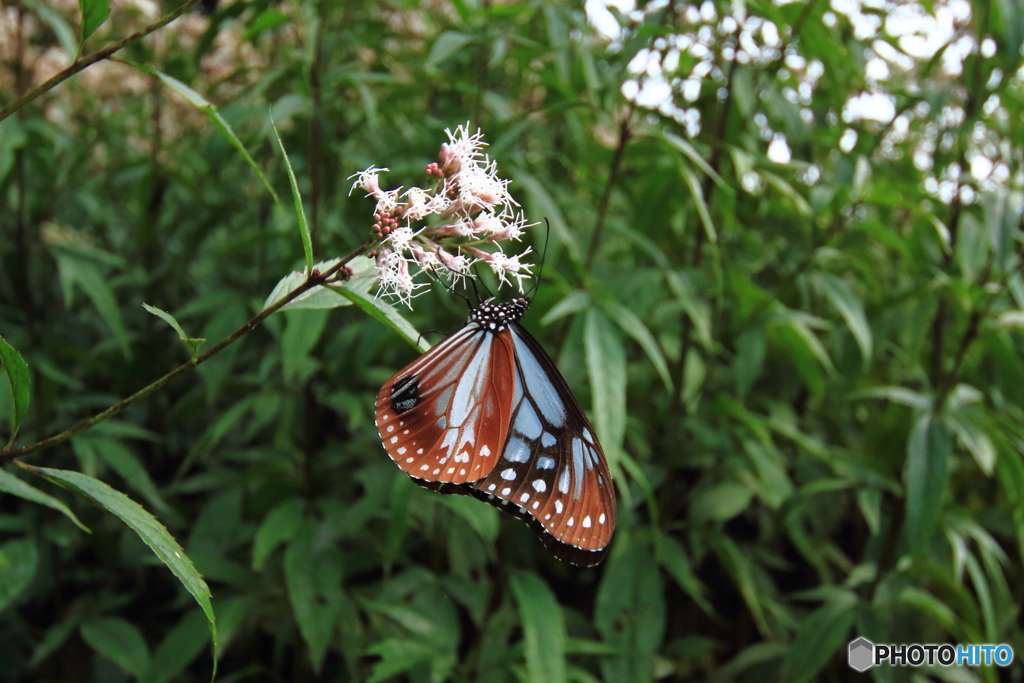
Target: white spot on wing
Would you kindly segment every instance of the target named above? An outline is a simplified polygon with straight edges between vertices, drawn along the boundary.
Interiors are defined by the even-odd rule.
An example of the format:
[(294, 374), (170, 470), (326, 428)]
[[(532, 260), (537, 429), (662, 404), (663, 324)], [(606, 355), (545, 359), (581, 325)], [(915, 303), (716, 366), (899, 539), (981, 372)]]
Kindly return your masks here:
[(520, 501), (524, 503), (528, 502), (529, 498), (530, 498), (530, 494), (526, 493), (523, 493), (520, 499)]
[(485, 445), (483, 445), (479, 450), (479, 455), (483, 456), (485, 457), (490, 455), (491, 453), (489, 446)]
[(539, 507), (540, 503), (540, 501), (534, 501), (533, 505), (533, 509), (537, 509)]
[(567, 526), (571, 527), (574, 526), (574, 517), (571, 517), (568, 519)]
[(511, 491), (511, 488), (505, 487), (507, 488), (502, 489), (501, 494), (502, 495), (509, 495)]
[(504, 452), (505, 459), (515, 462), (527, 462), (531, 455), (529, 446), (518, 438), (513, 436), (509, 439)]
[(538, 469), (553, 469), (555, 466), (555, 460), (549, 457), (539, 457), (537, 464)]
[(540, 479), (536, 479), (532, 484), (533, 488), (539, 493), (542, 493), (546, 491), (546, 484), (544, 480)]
[(496, 485), (495, 484), (491, 484), (488, 488), (489, 491), (492, 491), (496, 489)]
[(591, 526), (591, 520), (590, 516), (586, 516), (583, 520), (581, 525), (585, 528), (590, 528)]
[(602, 513), (599, 518), (599, 524), (604, 524), (606, 520), (606, 516), (605, 513)]
[(398, 436), (393, 436), (390, 440), (391, 443), (394, 444), (398, 442)]
[(513, 426), (515, 430), (529, 439), (534, 440), (540, 436), (543, 428), (540, 420), (529, 400), (522, 403)]
[(400, 455), (406, 454), (405, 453), (407, 449), (404, 447), (399, 447), (396, 452)]
[(516, 472), (511, 468), (508, 468), (501, 472), (501, 478), (508, 481), (515, 480), (516, 476)]
[(563, 494), (567, 494), (569, 490), (570, 476), (568, 468), (563, 468), (561, 474), (559, 478), (558, 486), (558, 490)]
[(555, 445), (557, 442), (556, 438), (551, 434), (545, 431), (541, 437), (541, 442), (543, 447), (549, 448)]
[(556, 513), (561, 514), (563, 510), (563, 505), (561, 501), (556, 499), (555, 503)]
[(394, 431), (394, 425), (389, 425), (387, 428), (387, 432), (390, 433)]
[[(425, 471), (429, 469), (429, 466), (425, 464), (423, 465), (422, 465), (420, 469), (421, 471)], [(435, 475), (437, 472), (438, 471), (435, 471)]]
[(414, 462), (415, 459), (411, 457), (410, 458), (406, 458), (406, 463), (410, 463)]

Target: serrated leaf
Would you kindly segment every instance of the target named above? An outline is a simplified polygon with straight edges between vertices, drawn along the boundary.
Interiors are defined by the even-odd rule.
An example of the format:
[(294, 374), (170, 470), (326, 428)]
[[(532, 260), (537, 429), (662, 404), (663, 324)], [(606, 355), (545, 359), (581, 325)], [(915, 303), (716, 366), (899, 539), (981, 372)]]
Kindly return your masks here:
[(113, 617), (103, 617), (89, 620), (81, 625), (80, 632), (83, 640), (97, 652), (115, 663), (128, 674), (141, 678), (149, 667), (149, 651), (144, 638), (138, 628), (123, 618)]
[(82, 17), (80, 44), (84, 44), (87, 39), (106, 21), (110, 14), (109, 4), (109, 0), (79, 0), (79, 4)]
[(854, 594), (843, 592), (816, 610), (803, 620), (792, 643), (789, 648), (783, 661), (780, 679), (792, 683), (804, 683), (814, 678), (829, 661), (834, 653), (845, 645), (856, 615), (855, 610), (857, 599)]
[(7, 445), (13, 445), (21, 422), (28, 411), (30, 400), (30, 390), (29, 369), (27, 364), (17, 350), (0, 337), (0, 364), (3, 368), (10, 388), (10, 393), (13, 400), (11, 418), (11, 434)]
[(87, 533), (92, 533), (63, 502), (41, 491), (4, 470), (0, 469), (0, 491), (49, 507), (60, 512), (69, 518), (74, 524)]
[(606, 449), (617, 449), (624, 439), (626, 422), (626, 355), (620, 338), (606, 317), (599, 311), (592, 309), (587, 311), (584, 330), (586, 359), (593, 397), (594, 422), (600, 440)]
[(566, 634), (562, 610), (552, 590), (536, 574), (526, 571), (517, 571), (510, 576), (510, 584), (521, 616), (524, 635), (524, 648), (527, 667), (527, 681), (534, 683), (562, 683), (566, 681), (565, 662), (565, 646)]
[(128, 525), (178, 579), (200, 606), (207, 618), (213, 650), (217, 653), (217, 643), (216, 620), (211, 602), (209, 588), (184, 551), (161, 523), (137, 503), (99, 480), (74, 471), (37, 467), (19, 463), (20, 467), (52, 481), (86, 497)]
[(284, 161), (293, 197), (295, 212), (299, 227), (301, 242), (303, 247), (307, 269), (313, 269), (313, 258), (311, 234), (303, 207), (302, 199), (297, 180), (288, 155), (272, 117), (271, 118), (271, 125)]

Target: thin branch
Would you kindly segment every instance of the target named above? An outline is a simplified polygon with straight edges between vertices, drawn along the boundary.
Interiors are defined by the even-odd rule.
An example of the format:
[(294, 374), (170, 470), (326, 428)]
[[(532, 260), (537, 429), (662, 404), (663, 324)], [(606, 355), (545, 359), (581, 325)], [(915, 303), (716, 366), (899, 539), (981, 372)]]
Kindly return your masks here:
[(142, 38), (170, 23), (199, 3), (201, 0), (188, 0), (185, 4), (156, 22), (138, 31), (111, 45), (78, 60), (43, 83), (18, 98), (11, 104), (0, 110), (0, 121), (1, 121), (70, 77), (96, 62), (106, 59), (129, 44)]
[(191, 360), (184, 363), (134, 394), (96, 415), (81, 422), (68, 430), (33, 444), (19, 448), (0, 450), (0, 462), (43, 450), (68, 440), (77, 434), (121, 412), (128, 407), (163, 387), (171, 381), (209, 359), (240, 338), (251, 331), (269, 316), (303, 293), (317, 286), (322, 285), (335, 275), (349, 262), (369, 249), (372, 243), (368, 242), (355, 250), (330, 269), (322, 273), (310, 273), (305, 282), (291, 291), (286, 296), (260, 312), (230, 335), (202, 354)]
[(631, 107), (620, 123), (618, 145), (615, 151), (611, 165), (609, 176), (597, 209), (597, 220), (591, 239), (585, 267), (588, 272), (595, 258), (605, 223), (610, 196), (619, 174), (626, 146), (632, 135), (629, 124), (632, 117), (633, 108)]

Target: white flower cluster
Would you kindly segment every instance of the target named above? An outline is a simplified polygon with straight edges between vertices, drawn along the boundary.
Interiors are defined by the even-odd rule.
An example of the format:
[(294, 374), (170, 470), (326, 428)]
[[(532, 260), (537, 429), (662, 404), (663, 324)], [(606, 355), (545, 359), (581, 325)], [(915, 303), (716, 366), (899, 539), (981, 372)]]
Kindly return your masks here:
[[(485, 262), (505, 285), (512, 279), (523, 293), (523, 280), (531, 276), (531, 265), (520, 260), (532, 251), (529, 247), (518, 254), (508, 256), (502, 249), (502, 242), (518, 241), (529, 224), (508, 191), (509, 181), (498, 176), (496, 163), (481, 151), (486, 145), (480, 131), (470, 135), (468, 122), (453, 132), (446, 130), (449, 140), (441, 146), (438, 162), (427, 165), (426, 173), (436, 179), (431, 191), (416, 187), (386, 191), (380, 187), (380, 174), (389, 169), (372, 167), (354, 175), (353, 189), (360, 188), (376, 199), (373, 229), (379, 245), (375, 252), (380, 295), (389, 295), (408, 305), (419, 290), (429, 283), (416, 281), (417, 274), (426, 273), (445, 279), (453, 286), (473, 275), (470, 270), (475, 263)], [(480, 248), (488, 245), (497, 247), (493, 252)]]

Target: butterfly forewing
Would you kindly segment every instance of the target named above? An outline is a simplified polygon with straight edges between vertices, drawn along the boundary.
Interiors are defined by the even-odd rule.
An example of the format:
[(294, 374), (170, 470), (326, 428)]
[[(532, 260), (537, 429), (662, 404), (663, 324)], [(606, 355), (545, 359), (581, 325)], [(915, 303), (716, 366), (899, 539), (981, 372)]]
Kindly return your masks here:
[(492, 470), (506, 438), (513, 392), (513, 368), (510, 348), (495, 336), (482, 330), (474, 323), (470, 323), (459, 332), (432, 349), (394, 376), (382, 388), (376, 400), (376, 421), (382, 441), (391, 458), (409, 475), (422, 480), (457, 484), (482, 479)]
[(552, 361), (534, 339), (520, 325), (512, 324), (509, 329), (514, 352), (515, 366), (511, 423), (500, 460), (485, 479), (470, 485), (473, 489), (498, 499), (499, 505), (513, 503), (520, 513), (530, 517), (558, 542), (584, 551), (600, 552), (607, 546), (614, 529), (616, 509), (613, 488), (603, 452), (584, 413)]

